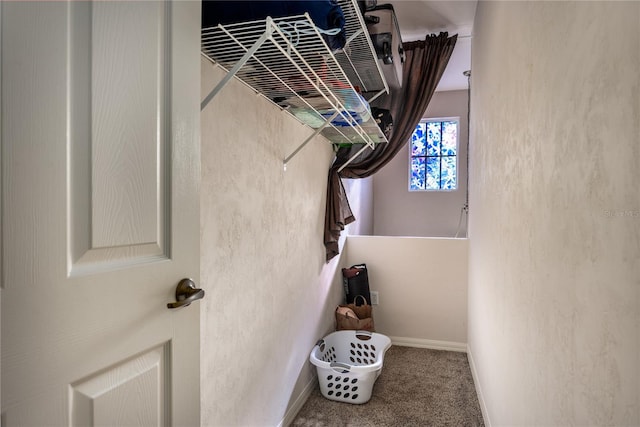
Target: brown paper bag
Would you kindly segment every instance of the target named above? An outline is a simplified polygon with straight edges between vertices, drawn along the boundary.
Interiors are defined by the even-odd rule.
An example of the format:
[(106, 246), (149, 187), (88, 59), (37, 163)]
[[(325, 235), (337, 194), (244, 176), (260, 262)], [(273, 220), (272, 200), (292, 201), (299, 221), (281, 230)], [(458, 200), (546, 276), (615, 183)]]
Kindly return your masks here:
[[(371, 306), (367, 304), (366, 299), (361, 295), (357, 295), (352, 304), (340, 305), (336, 308), (335, 317), (336, 315), (336, 330), (364, 330), (372, 332), (375, 332)], [(355, 306), (360, 298), (362, 300), (363, 304), (359, 306)]]

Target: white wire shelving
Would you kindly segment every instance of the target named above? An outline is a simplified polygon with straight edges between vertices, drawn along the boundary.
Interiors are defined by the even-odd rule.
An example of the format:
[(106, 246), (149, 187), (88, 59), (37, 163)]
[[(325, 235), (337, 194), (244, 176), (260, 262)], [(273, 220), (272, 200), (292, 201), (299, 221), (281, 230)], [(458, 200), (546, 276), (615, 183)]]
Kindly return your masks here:
[(335, 53), (336, 59), (345, 72), (347, 77), (353, 85), (359, 87), (364, 92), (375, 95), (369, 101), (383, 94), (389, 92), (389, 88), (379, 61), (376, 60), (377, 55), (367, 29), (365, 21), (359, 9), (357, 0), (337, 0), (345, 17), (345, 28), (348, 39), (344, 48)]
[[(283, 160), (285, 166), (306, 144), (320, 133), (335, 145), (364, 143), (362, 151), (388, 141), (370, 114), (368, 103), (355, 88), (354, 84), (364, 91), (378, 90), (378, 95), (389, 90), (379, 66), (372, 45), (350, 44), (363, 35), (368, 40), (368, 33), (353, 31), (343, 52), (334, 54), (327, 46), (320, 31), (316, 28), (308, 14), (295, 16), (223, 25), (202, 29), (201, 48), (202, 54), (228, 72), (201, 103), (201, 111), (218, 94), (230, 79), (237, 78), (314, 130), (296, 149)], [(349, 3), (342, 6), (346, 17), (351, 23), (350, 13), (357, 13), (361, 30), (365, 28), (360, 13), (348, 7), (356, 2), (352, 0), (340, 0)], [(368, 49), (368, 54), (360, 52), (363, 46)], [(350, 79), (345, 72), (344, 65), (349, 71)], [(354, 49), (359, 52), (353, 57)]]

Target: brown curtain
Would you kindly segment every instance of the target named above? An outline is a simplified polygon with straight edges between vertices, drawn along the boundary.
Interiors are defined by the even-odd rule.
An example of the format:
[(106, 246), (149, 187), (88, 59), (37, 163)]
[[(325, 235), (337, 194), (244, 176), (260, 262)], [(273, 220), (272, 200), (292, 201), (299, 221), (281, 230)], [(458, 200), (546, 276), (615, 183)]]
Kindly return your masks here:
[(403, 68), (403, 85), (399, 93), (392, 94), (389, 105), (394, 122), (393, 131), (388, 144), (377, 144), (373, 150), (367, 149), (338, 173), (339, 168), (362, 148), (362, 143), (339, 149), (335, 160), (329, 171), (325, 217), (324, 243), (326, 248), (326, 260), (328, 261), (338, 254), (338, 240), (344, 227), (355, 220), (348, 202), (341, 178), (365, 178), (374, 174), (392, 159), (409, 140), (415, 128), (423, 116), (452, 53), (457, 39), (457, 34), (451, 37), (445, 32), (438, 35), (427, 35), (424, 41), (403, 43), (406, 58)]

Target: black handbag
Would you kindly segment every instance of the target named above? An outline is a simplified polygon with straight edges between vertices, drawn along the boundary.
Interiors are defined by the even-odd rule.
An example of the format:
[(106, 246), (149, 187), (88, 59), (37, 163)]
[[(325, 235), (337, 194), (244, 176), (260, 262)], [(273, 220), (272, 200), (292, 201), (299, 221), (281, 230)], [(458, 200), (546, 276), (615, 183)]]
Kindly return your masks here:
[(372, 116), (387, 139), (390, 139), (393, 126), (393, 119), (389, 111), (390, 110), (375, 107), (371, 107), (371, 112)]
[(371, 301), (368, 274), (366, 264), (356, 264), (349, 268), (343, 268), (342, 270), (347, 304), (354, 303), (355, 297), (358, 295), (362, 295), (365, 299), (367, 304), (371, 306)]

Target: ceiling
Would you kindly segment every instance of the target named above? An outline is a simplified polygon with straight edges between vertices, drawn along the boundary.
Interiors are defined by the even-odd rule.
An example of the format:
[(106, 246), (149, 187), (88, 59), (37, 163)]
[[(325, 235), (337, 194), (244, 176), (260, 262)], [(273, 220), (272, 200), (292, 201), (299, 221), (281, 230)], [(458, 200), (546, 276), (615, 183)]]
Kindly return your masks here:
[(393, 5), (404, 42), (424, 39), (427, 34), (438, 33), (445, 30), (451, 35), (458, 34), (458, 39), (448, 65), (436, 91), (443, 91), (467, 89), (468, 81), (463, 72), (471, 69), (471, 38), (476, 8), (477, 0), (393, 0), (389, 1), (379, 1), (378, 4), (389, 3)]

